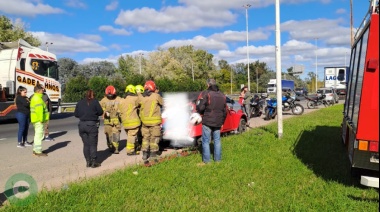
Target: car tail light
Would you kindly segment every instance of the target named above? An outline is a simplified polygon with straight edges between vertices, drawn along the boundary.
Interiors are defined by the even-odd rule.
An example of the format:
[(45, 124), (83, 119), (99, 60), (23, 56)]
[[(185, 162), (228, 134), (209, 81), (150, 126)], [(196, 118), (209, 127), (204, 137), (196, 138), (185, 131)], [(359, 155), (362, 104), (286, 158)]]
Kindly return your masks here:
[(373, 142), (370, 142), (369, 147), (369, 151), (374, 152), (378, 152), (379, 150), (379, 146), (378, 145), (379, 143), (375, 141), (371, 141)]
[(360, 150), (367, 151), (368, 149), (368, 141), (363, 140), (359, 140), (359, 144), (358, 149)]

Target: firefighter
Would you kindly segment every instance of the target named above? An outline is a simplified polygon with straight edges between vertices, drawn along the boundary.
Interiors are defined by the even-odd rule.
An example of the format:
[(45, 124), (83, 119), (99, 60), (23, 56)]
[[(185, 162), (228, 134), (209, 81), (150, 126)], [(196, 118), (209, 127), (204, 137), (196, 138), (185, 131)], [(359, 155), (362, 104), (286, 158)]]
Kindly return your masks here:
[[(137, 144), (136, 150), (139, 151), (141, 150), (142, 140), (141, 126), (140, 125), (136, 140)], [(144, 87), (141, 85), (136, 85), (135, 87), (136, 93), (141, 99), (142, 97), (142, 93), (144, 93)], [(138, 114), (139, 114), (139, 109), (137, 110)]]
[(115, 154), (119, 154), (119, 149), (118, 151), (121, 129), (119, 113), (120, 115), (119, 106), (119, 105), (122, 99), (119, 97), (117, 95), (115, 87), (111, 85), (109, 85), (105, 90), (105, 96), (101, 101), (100, 103), (104, 112), (103, 116), (104, 122), (104, 132), (106, 135), (107, 144), (109, 148), (109, 150)]
[(125, 131), (127, 135), (127, 146), (126, 144), (127, 155), (131, 156), (137, 154), (135, 147), (136, 138), (141, 124), (141, 122), (137, 112), (139, 104), (138, 105), (138, 100), (139, 98), (136, 93), (135, 86), (129, 84), (126, 88), (126, 96), (124, 100), (123, 98), (119, 107), (121, 120)]
[(142, 97), (142, 93), (144, 92), (144, 87), (141, 85), (136, 85), (135, 88), (136, 92), (138, 96)]
[(157, 152), (160, 150), (158, 145), (160, 140), (161, 134), (161, 127), (160, 129), (161, 121), (161, 108), (163, 105), (163, 100), (161, 96), (155, 93), (156, 87), (155, 83), (150, 80), (145, 83), (143, 96), (140, 100), (140, 116), (142, 123), (142, 127), (141, 129), (143, 138), (142, 143), (142, 147), (144, 164), (148, 162), (148, 158), (157, 161)]

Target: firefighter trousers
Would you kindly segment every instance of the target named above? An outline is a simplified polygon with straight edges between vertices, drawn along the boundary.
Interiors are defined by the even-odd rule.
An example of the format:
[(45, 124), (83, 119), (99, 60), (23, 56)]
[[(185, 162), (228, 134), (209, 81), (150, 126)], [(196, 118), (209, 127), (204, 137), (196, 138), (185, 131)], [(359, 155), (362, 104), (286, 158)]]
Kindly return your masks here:
[(125, 131), (127, 135), (127, 142), (126, 149), (127, 153), (131, 153), (136, 151), (136, 139), (139, 129), (139, 127), (132, 129), (125, 129)]
[(104, 133), (106, 134), (107, 144), (110, 149), (114, 149), (112, 148), (118, 149), (119, 145), (120, 135), (121, 131), (121, 127), (120, 124), (114, 124), (110, 125), (106, 124), (108, 125), (104, 125)]
[(161, 134), (161, 129), (160, 125), (152, 126), (148, 126), (142, 125), (141, 131), (142, 133), (143, 138), (142, 143), (142, 151), (146, 151), (146, 152), (150, 151), (151, 152), (155, 152), (159, 151), (159, 147), (158, 144), (160, 140)]

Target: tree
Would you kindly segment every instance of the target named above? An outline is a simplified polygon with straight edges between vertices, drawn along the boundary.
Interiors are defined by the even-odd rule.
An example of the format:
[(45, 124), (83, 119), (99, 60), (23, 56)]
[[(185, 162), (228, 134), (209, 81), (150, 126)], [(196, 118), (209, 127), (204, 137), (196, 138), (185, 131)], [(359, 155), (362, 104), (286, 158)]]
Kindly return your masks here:
[(67, 82), (68, 82), (69, 78), (78, 74), (74, 72), (79, 64), (74, 60), (70, 58), (59, 58), (57, 62), (58, 62), (59, 70), (59, 81), (63, 84)]
[(66, 102), (77, 102), (83, 98), (85, 93), (88, 89), (87, 82), (88, 81), (83, 75), (79, 75), (77, 76), (72, 78), (67, 82), (66, 87), (66, 91), (63, 97), (63, 101)]
[(14, 25), (12, 24), (11, 20), (6, 17), (6, 16), (2, 15), (1, 17), (0, 15), (0, 42), (8, 42), (17, 41), (18, 39), (22, 39), (29, 43), (30, 45), (35, 46), (37, 47), (41, 45), (41, 43), (39, 39), (33, 36), (30, 32), (26, 32), (24, 27), (22, 24)]

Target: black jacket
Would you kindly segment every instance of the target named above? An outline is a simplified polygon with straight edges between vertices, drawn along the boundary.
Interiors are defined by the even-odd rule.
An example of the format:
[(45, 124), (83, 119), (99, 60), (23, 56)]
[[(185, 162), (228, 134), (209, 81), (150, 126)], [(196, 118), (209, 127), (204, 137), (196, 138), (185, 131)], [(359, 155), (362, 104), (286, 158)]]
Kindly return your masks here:
[(75, 116), (76, 117), (80, 119), (80, 121), (98, 121), (100, 115), (101, 116), (103, 114), (103, 110), (98, 100), (94, 99), (88, 102), (87, 99), (82, 99), (77, 103), (74, 114)]
[(227, 112), (226, 107), (226, 98), (224, 94), (220, 91), (219, 90), (217, 86), (210, 86), (207, 90), (203, 91), (199, 96), (197, 102), (196, 109), (199, 114), (203, 115), (202, 120), (202, 124), (203, 124), (210, 127), (220, 127), (223, 125), (226, 118)]
[(30, 115), (30, 100), (26, 97), (24, 97), (19, 95), (16, 97), (16, 101), (17, 111), (23, 113), (27, 115)]

